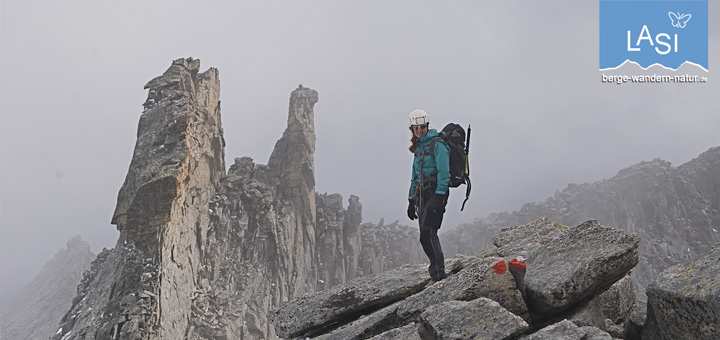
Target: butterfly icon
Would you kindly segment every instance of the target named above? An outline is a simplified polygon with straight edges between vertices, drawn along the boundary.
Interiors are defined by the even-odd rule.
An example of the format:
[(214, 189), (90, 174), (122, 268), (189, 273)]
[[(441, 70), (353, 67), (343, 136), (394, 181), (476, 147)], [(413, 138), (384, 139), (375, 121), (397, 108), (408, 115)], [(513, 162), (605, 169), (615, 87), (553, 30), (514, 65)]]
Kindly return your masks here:
[(681, 15), (679, 11), (677, 14), (672, 12), (668, 12), (668, 14), (671, 20), (673, 26), (677, 28), (684, 28), (686, 24), (690, 19), (691, 18), (691, 14), (685, 14)]

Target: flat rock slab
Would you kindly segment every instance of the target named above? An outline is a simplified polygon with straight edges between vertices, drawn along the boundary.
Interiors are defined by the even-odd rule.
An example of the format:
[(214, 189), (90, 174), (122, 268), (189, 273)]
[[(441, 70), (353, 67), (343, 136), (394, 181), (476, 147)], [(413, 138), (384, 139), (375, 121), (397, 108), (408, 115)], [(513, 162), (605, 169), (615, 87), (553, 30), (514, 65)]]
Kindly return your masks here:
[(521, 318), (508, 311), (496, 302), (486, 298), (479, 298), (472, 301), (449, 301), (430, 307), (420, 315), (420, 322), (419, 335), (424, 340), (431, 340), (442, 339), (446, 340), (489, 339), (514, 339), (528, 329), (529, 325)]
[(622, 278), (637, 264), (639, 237), (635, 234), (618, 229), (600, 226), (594, 219), (575, 227), (568, 227), (553, 223), (544, 218), (522, 226), (503, 229), (494, 241), (500, 255), (507, 256), (523, 255), (527, 258), (526, 262), (527, 268), (524, 284), (526, 295), (526, 302), (531, 313), (541, 318), (563, 311), (582, 300), (598, 293)]
[(422, 265), (407, 266), (373, 275), (360, 277), (348, 284), (336, 286), (311, 296), (304, 296), (289, 302), (274, 311), (272, 315), (272, 323), (274, 324), (277, 336), (284, 338), (306, 336), (325, 333), (328, 328), (344, 324), (356, 319), (363, 314), (367, 314), (421, 291), (429, 280), (426, 267)]
[(654, 282), (648, 286), (647, 319), (642, 339), (671, 339), (675, 340), (686, 339), (720, 339), (720, 243), (701, 257), (690, 263), (673, 266), (660, 273)]
[(595, 327), (587, 326), (580, 327), (567, 320), (562, 321), (546, 327), (528, 336), (521, 337), (520, 340), (613, 340), (613, 337), (609, 334)]

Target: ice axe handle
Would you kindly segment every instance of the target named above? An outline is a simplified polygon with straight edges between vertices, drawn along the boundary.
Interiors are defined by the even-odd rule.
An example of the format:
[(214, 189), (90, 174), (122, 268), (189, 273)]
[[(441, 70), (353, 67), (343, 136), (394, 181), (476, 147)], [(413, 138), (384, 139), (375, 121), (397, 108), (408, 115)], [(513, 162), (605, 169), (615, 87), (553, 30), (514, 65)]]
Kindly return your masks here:
[(470, 143), (469, 145), (470, 140), (471, 130), (471, 125), (468, 125), (466, 140), (465, 147), (465, 154), (468, 155), (469, 153), (469, 149)]

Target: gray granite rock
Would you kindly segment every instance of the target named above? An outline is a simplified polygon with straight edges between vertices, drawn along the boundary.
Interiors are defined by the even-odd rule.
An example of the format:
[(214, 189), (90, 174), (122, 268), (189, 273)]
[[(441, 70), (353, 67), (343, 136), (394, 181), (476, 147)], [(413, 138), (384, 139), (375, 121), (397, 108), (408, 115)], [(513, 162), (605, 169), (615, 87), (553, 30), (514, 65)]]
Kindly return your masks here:
[(687, 264), (680, 264), (669, 268), (659, 274), (657, 278), (647, 289), (647, 319), (642, 335), (642, 339), (670, 339), (674, 340), (687, 339), (720, 339), (720, 243), (701, 257)]
[(465, 340), (470, 339), (514, 339), (529, 328), (528, 324), (521, 318), (511, 313), (494, 301), (484, 298), (479, 298), (471, 301), (449, 301), (430, 307), (420, 315), (420, 326), (419, 333), (422, 340), (449, 339)]

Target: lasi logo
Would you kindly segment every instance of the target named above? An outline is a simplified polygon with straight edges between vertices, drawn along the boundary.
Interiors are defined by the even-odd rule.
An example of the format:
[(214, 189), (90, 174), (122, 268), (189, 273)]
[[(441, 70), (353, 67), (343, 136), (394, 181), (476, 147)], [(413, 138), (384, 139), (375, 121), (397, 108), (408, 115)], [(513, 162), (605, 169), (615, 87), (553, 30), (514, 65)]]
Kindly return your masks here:
[(676, 13), (678, 14), (671, 12), (667, 12), (670, 17), (673, 27), (680, 28), (684, 28), (687, 23), (690, 19), (691, 18), (691, 14), (680, 14), (680, 12)]
[(708, 70), (708, 37), (707, 0), (699, 1), (616, 1), (600, 0), (600, 70), (616, 69), (627, 62), (638, 63), (644, 70), (656, 64), (673, 71), (685, 63), (695, 65), (706, 71)]
[[(654, 48), (656, 52), (662, 55), (672, 52), (678, 52), (678, 34), (674, 34), (674, 39), (668, 33), (660, 33), (655, 36), (655, 42), (659, 45), (665, 46), (665, 50), (658, 47)], [(643, 40), (647, 40), (651, 46), (654, 46), (653, 40), (650, 35), (647, 25), (643, 25), (643, 27), (636, 43), (636, 47), (631, 47), (631, 31), (628, 31), (628, 51), (641, 51), (640, 45)], [(691, 18), (691, 14), (685, 14), (681, 15), (680, 13), (676, 14), (672, 12), (668, 12), (672, 22), (672, 26), (678, 28), (684, 28), (687, 22)], [(670, 43), (674, 41), (674, 50), (670, 44)], [(664, 37), (664, 41), (660, 39)]]

